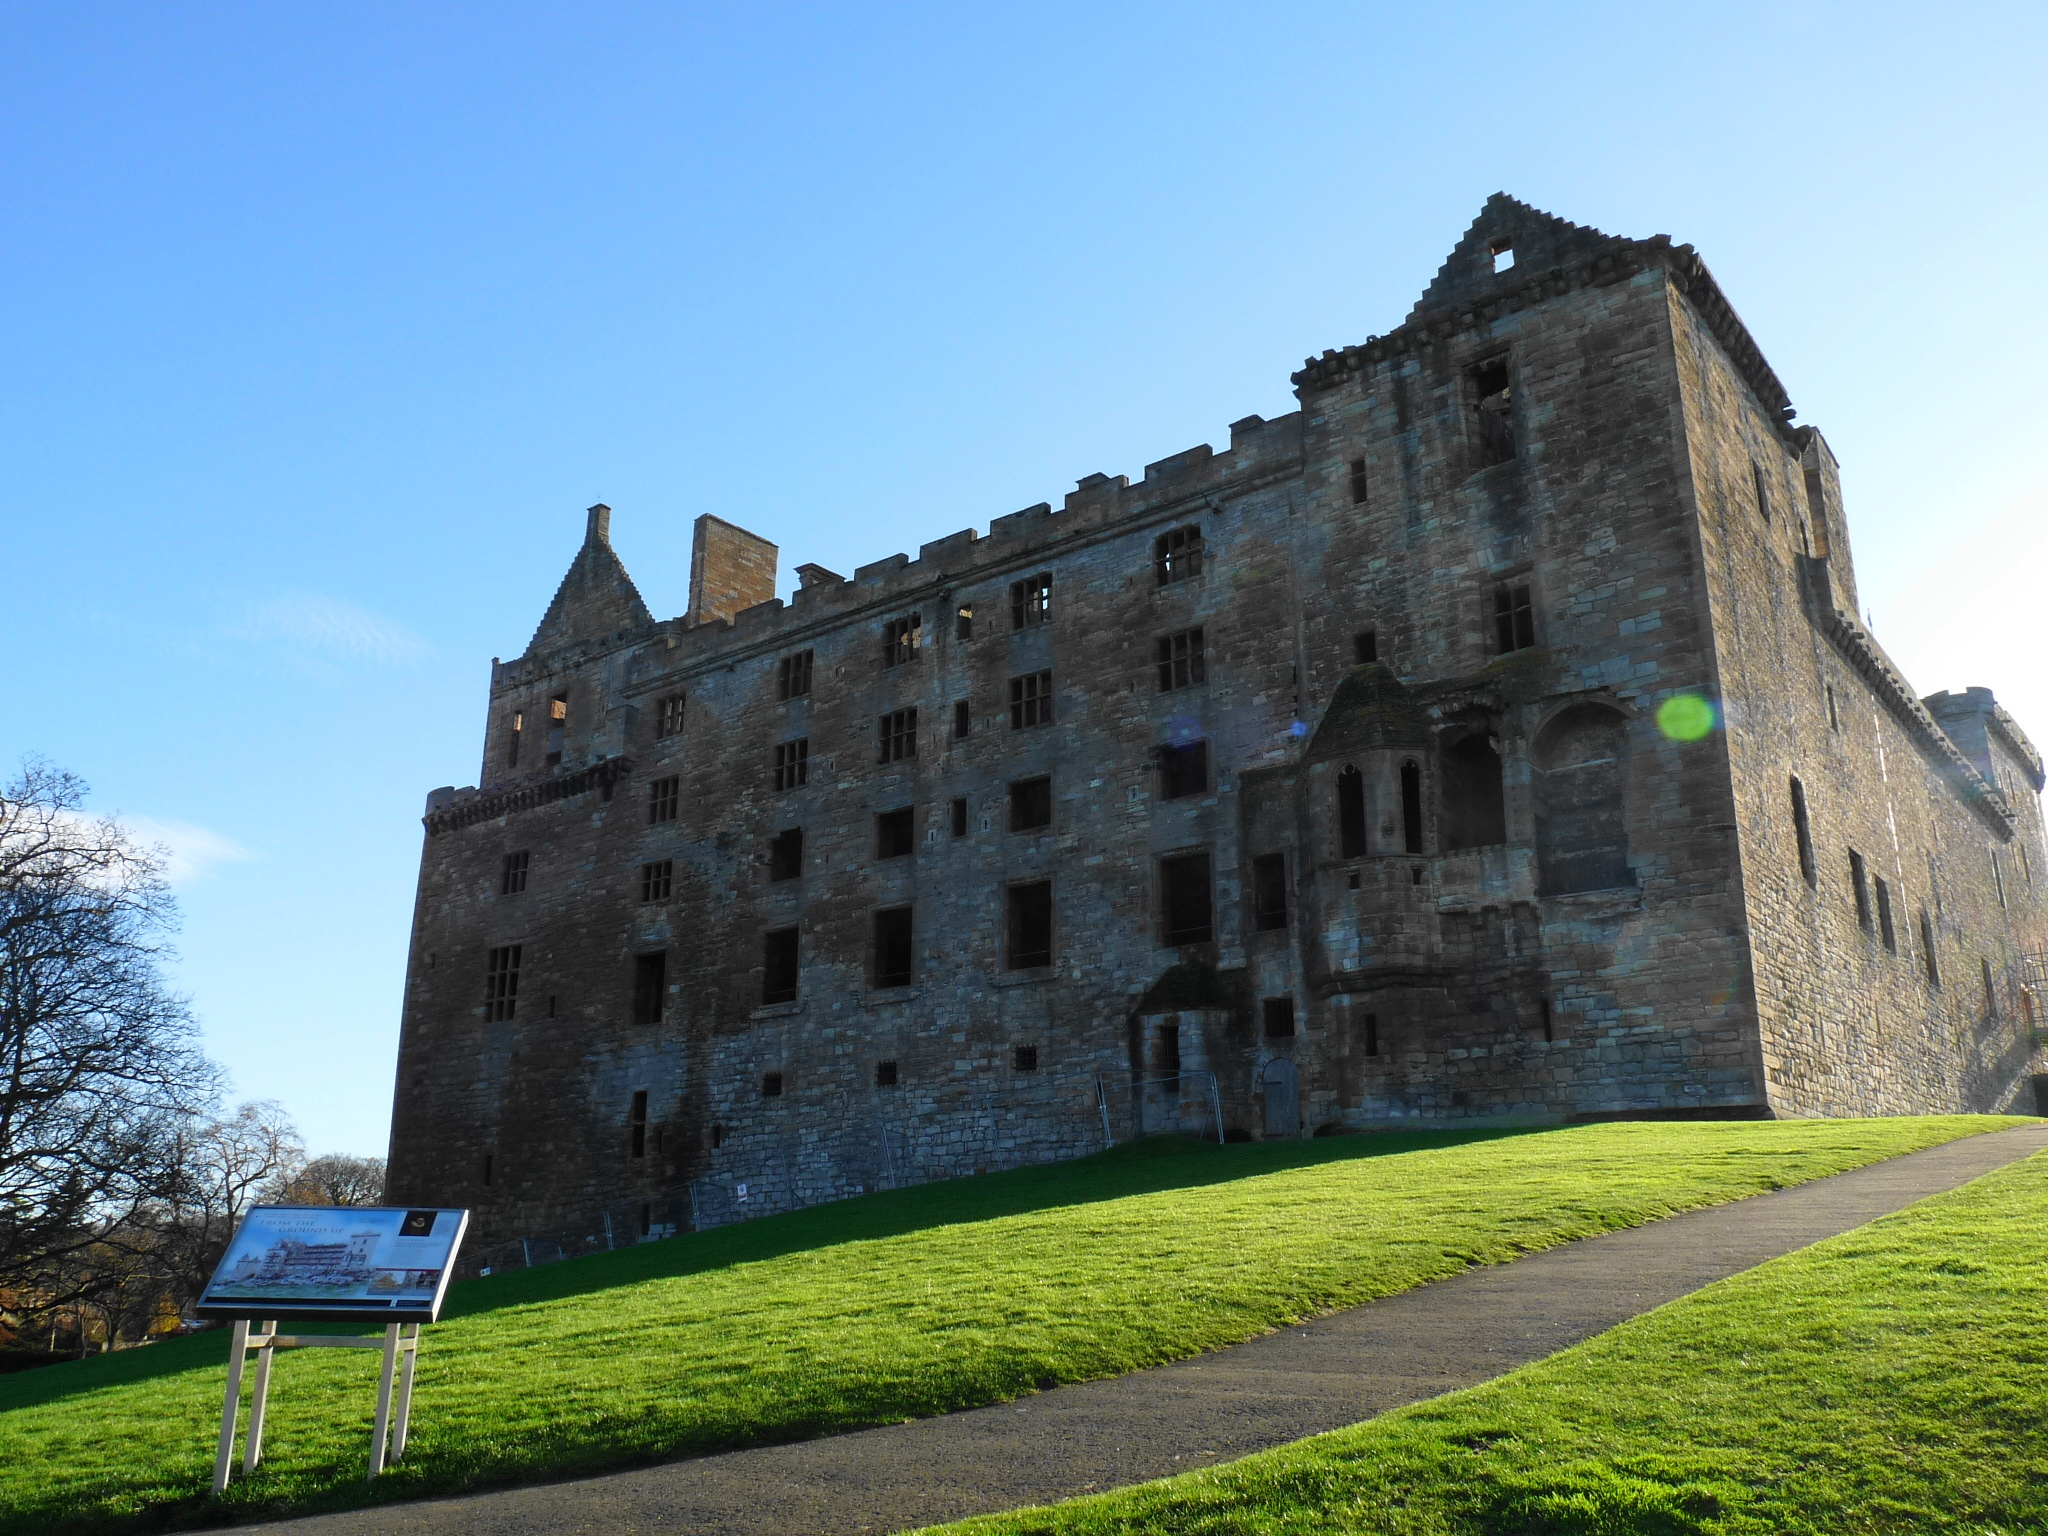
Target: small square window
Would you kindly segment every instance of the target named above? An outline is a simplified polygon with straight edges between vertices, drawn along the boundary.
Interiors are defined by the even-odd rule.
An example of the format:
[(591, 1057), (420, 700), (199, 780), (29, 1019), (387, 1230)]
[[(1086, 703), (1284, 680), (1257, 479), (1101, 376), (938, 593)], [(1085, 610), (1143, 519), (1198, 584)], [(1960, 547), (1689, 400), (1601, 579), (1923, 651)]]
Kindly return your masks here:
[(876, 859), (885, 860), (911, 855), (914, 847), (914, 807), (907, 806), (876, 815)]
[(875, 1086), (879, 1088), (889, 1088), (899, 1086), (900, 1080), (898, 1061), (890, 1060), (877, 1062), (875, 1070)]
[(1021, 629), (1045, 623), (1049, 620), (1052, 577), (1048, 571), (1012, 584), (1011, 591), (1011, 612), (1014, 629)]
[(773, 751), (772, 783), (777, 792), (801, 787), (807, 783), (808, 767), (808, 738), (800, 738), (795, 740), (777, 744)]
[(644, 903), (665, 901), (670, 899), (672, 886), (673, 860), (666, 859), (644, 864), (640, 867), (640, 901)]
[(1206, 678), (1203, 628), (1196, 627), (1170, 635), (1160, 637), (1155, 644), (1158, 691), (1166, 692), (1204, 683)]
[(1294, 999), (1290, 996), (1263, 999), (1262, 1004), (1264, 1033), (1267, 1038), (1292, 1038), (1296, 1035), (1295, 1006)]
[(1377, 663), (1379, 659), (1378, 637), (1376, 629), (1367, 629), (1354, 634), (1354, 662), (1360, 665)]
[(1154, 562), (1157, 584), (1161, 587), (1199, 577), (1203, 568), (1203, 535), (1199, 526), (1188, 526), (1160, 535), (1154, 542)]
[(501, 874), (501, 896), (524, 893), (527, 886), (530, 853), (523, 850), (503, 855)]
[(1039, 1064), (1038, 1049), (1035, 1045), (1018, 1045), (1013, 1048), (1013, 1069), (1020, 1072), (1036, 1072)]
[(678, 816), (680, 779), (676, 774), (650, 782), (648, 824), (657, 824), (675, 820)]
[(1497, 274), (1507, 272), (1515, 266), (1515, 253), (1512, 244), (1496, 244), (1491, 248), (1492, 270)]
[(763, 939), (763, 976), (762, 1005), (769, 1005), (796, 1001), (798, 994), (799, 962), (799, 930), (793, 927), (766, 932)]
[(883, 658), (885, 667), (894, 667), (918, 660), (922, 645), (921, 615), (914, 613), (903, 618), (889, 621), (885, 624)]
[(784, 1074), (779, 1071), (764, 1073), (761, 1082), (761, 1094), (763, 1098), (781, 1097), (784, 1092)]
[(1053, 719), (1052, 675), (1050, 669), (1010, 679), (1011, 729), (1016, 730), (1051, 724)]
[(777, 673), (777, 694), (779, 702), (807, 695), (811, 690), (813, 670), (813, 652), (809, 649), (779, 659)]
[(790, 828), (775, 834), (769, 841), (769, 876), (771, 883), (800, 878), (803, 871), (804, 834), (802, 828)]
[(1010, 831), (1018, 832), (1050, 827), (1052, 820), (1052, 796), (1050, 776), (1039, 776), (1011, 783), (1008, 794)]
[(1160, 782), (1160, 799), (1167, 800), (1202, 794), (1208, 789), (1208, 751), (1206, 739), (1184, 744), (1163, 744), (1157, 748)]
[(913, 708), (889, 712), (878, 718), (878, 763), (883, 764), (916, 758), (917, 752), (917, 710)]
[(677, 694), (661, 699), (657, 707), (657, 736), (661, 738), (671, 737), (681, 733), (684, 727), (686, 699), (685, 695)]

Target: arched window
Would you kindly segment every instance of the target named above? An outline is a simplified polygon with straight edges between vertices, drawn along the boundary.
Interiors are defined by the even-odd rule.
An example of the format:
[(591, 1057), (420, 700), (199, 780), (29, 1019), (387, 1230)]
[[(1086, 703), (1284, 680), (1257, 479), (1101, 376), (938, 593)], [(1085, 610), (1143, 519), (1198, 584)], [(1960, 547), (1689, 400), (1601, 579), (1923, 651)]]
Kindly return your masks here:
[(1357, 767), (1347, 764), (1337, 776), (1337, 796), (1342, 857), (1347, 859), (1363, 857), (1368, 853), (1367, 832), (1363, 777)]
[(1633, 887), (1638, 879), (1629, 863), (1623, 797), (1627, 720), (1614, 710), (1592, 703), (1568, 707), (1545, 726), (1535, 745), (1538, 862), (1541, 895)]
[(1501, 758), (1485, 725), (1479, 724), (1447, 738), (1440, 751), (1441, 834), (1444, 851), (1489, 846), (1506, 842), (1506, 835)]
[(1403, 762), (1400, 773), (1404, 851), (1411, 854), (1423, 852), (1423, 824), (1421, 771), (1419, 763), (1412, 759)]

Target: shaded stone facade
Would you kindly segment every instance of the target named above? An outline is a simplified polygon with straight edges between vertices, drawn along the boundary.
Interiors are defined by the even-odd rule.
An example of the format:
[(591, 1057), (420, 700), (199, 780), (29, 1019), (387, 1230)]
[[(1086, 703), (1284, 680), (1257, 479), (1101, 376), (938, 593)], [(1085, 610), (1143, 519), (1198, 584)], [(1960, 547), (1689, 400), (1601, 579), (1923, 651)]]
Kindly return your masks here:
[(1294, 379), (1301, 410), (1120, 476), (841, 576), (807, 565), (790, 604), (774, 599), (775, 546), (715, 518), (699, 521), (689, 615), (655, 621), (610, 546), (608, 509), (593, 508), (583, 544), (524, 657), (494, 665), (479, 786), (430, 795), (396, 1087), (390, 1197), (472, 1205), (487, 1236), (689, 1185), (700, 1224), (897, 1184), (1085, 1153), (1143, 1130), (1282, 1136), (1459, 1121), (1640, 1114), (1811, 1115), (2034, 1107), (2031, 963), (2044, 941), (2040, 757), (1986, 690), (1918, 700), (1859, 621), (1836, 467), (1689, 246), (1614, 238), (1494, 197), (1398, 330), (1311, 361)]

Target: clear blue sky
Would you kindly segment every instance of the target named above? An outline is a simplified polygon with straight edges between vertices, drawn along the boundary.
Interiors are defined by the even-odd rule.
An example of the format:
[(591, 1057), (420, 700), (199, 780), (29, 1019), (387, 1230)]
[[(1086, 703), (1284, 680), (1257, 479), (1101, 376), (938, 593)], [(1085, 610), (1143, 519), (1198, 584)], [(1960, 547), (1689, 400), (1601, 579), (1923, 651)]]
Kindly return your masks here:
[(0, 6), (0, 584), (7, 686), (0, 761), (38, 751), (88, 778), (96, 799), (172, 843), (186, 919), (179, 976), (241, 1095), (282, 1099), (318, 1150), (382, 1152), (424, 792), (475, 781), (490, 657), (521, 653), (598, 499), (615, 507), (614, 540), (658, 615), (684, 607), (690, 521), (708, 510), (779, 542), (785, 579), (801, 560), (843, 570), (1209, 440), (1240, 415), (1284, 413), (1302, 357), (1394, 327), (1488, 194), (1499, 188), (1580, 223), (1696, 244), (1794, 396), (1842, 457), (1863, 593), (1879, 633), (1921, 690), (1989, 684), (2048, 742), (2041, 655), (2048, 272), (2048, 13), (2040, 6), (1077, 6)]

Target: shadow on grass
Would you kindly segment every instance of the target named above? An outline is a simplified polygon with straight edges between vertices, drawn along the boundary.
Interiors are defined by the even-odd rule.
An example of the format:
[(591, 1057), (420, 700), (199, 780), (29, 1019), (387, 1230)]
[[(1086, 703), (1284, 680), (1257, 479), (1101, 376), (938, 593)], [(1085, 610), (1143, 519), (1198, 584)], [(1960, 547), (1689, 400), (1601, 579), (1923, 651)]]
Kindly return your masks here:
[[(444, 1320), (586, 1294), (654, 1279), (688, 1275), (853, 1242), (1154, 1192), (1220, 1184), (1300, 1167), (1483, 1142), (1562, 1129), (1548, 1126), (1380, 1133), (1310, 1140), (1218, 1145), (1177, 1136), (1148, 1137), (1084, 1158), (869, 1194), (746, 1222), (451, 1285)], [(227, 1359), (229, 1330), (223, 1329), (0, 1377), (0, 1412), (222, 1364)], [(293, 1333), (363, 1333), (344, 1324), (297, 1324)]]

